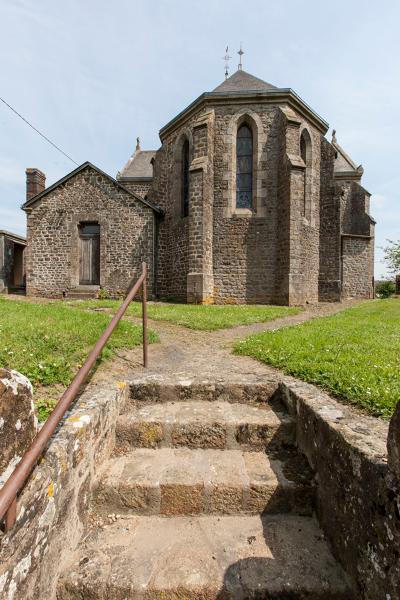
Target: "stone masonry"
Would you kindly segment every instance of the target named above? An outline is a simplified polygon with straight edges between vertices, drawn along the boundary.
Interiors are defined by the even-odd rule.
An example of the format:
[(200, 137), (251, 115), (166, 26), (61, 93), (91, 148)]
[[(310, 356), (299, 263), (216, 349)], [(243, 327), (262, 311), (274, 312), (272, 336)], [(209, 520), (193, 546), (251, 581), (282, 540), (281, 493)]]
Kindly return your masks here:
[[(174, 296), (186, 301), (228, 303), (268, 303), (299, 304), (321, 300), (338, 300), (350, 297), (371, 297), (373, 269), (373, 222), (369, 216), (369, 194), (359, 185), (362, 172), (343, 151), (334, 139), (330, 145), (325, 139), (327, 124), (308, 108), (301, 106), (288, 90), (279, 90), (245, 73), (239, 71), (213, 92), (203, 95), (160, 131), (162, 145), (155, 157), (153, 188), (149, 195), (165, 212), (166, 216), (159, 228), (157, 293), (162, 297)], [(244, 122), (252, 128), (254, 148), (253, 205), (251, 209), (237, 209), (235, 205), (236, 165), (236, 134), (238, 126)], [(180, 209), (180, 150), (185, 140), (189, 140), (191, 160), (189, 217), (182, 217)], [(307, 152), (306, 163), (300, 154), (301, 136), (306, 140)], [(202, 188), (199, 187), (199, 169), (202, 173)]]
[[(58, 296), (77, 286), (76, 230), (79, 220), (101, 220), (101, 284), (117, 296), (124, 290), (141, 257), (145, 257), (152, 266), (152, 290), (157, 297), (197, 303), (270, 303), (294, 305), (324, 301), (338, 301), (352, 297), (373, 298), (374, 221), (369, 214), (369, 194), (361, 185), (362, 167), (356, 165), (339, 145), (334, 131), (331, 143), (324, 138), (329, 125), (289, 88), (279, 89), (243, 71), (239, 70), (214, 90), (203, 94), (160, 130), (161, 148), (157, 151), (142, 151), (138, 139), (135, 151), (112, 185), (106, 177), (74, 176), (73, 181), (56, 183), (49, 195), (39, 194), (33, 204), (25, 205), (28, 215), (28, 293)], [(242, 163), (237, 157), (237, 131), (243, 124), (252, 131), (251, 202), (245, 209), (237, 205), (238, 170)], [(49, 232), (52, 227), (64, 232), (56, 245)], [(103, 202), (112, 191), (123, 204)], [(118, 251), (113, 237), (119, 230), (124, 242)], [(128, 192), (144, 201), (150, 210), (129, 198)], [(184, 209), (184, 194), (190, 209)], [(183, 154), (188, 146), (188, 158)]]
[(35, 296), (62, 297), (79, 287), (79, 240), (78, 227), (80, 223), (95, 222), (100, 226), (100, 286), (113, 296), (124, 296), (132, 280), (139, 276), (142, 261), (146, 261), (149, 269), (149, 290), (152, 294), (154, 269), (153, 262), (153, 253), (155, 222), (155, 209), (127, 190), (111, 178), (88, 163), (78, 169), (62, 183), (48, 189), (25, 205), (28, 223), (27, 274), (27, 294)]

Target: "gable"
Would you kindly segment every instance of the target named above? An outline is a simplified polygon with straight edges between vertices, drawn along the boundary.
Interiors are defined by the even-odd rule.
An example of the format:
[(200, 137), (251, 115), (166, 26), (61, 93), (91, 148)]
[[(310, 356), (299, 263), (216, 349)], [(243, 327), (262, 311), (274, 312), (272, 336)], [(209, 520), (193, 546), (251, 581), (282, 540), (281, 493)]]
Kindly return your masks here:
[(160, 209), (147, 200), (130, 191), (115, 179), (91, 163), (87, 161), (64, 177), (59, 180), (39, 194), (24, 203), (21, 208), (26, 211), (30, 209), (34, 205), (52, 192), (64, 185), (78, 175), (83, 173), (86, 170), (92, 170), (96, 174), (103, 177), (120, 191), (122, 191), (134, 199), (150, 208), (155, 212), (161, 214), (162, 212)]

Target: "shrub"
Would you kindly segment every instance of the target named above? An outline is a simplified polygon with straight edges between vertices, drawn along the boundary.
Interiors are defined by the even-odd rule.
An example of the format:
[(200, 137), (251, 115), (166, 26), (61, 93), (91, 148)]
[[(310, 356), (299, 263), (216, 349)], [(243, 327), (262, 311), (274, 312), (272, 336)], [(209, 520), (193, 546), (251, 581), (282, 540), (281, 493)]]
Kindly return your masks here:
[(100, 288), (98, 292), (97, 296), (99, 300), (107, 300), (111, 298), (111, 296), (107, 289), (105, 288)]
[(380, 281), (376, 286), (376, 296), (379, 298), (388, 298), (395, 293), (396, 289), (394, 282), (390, 280)]

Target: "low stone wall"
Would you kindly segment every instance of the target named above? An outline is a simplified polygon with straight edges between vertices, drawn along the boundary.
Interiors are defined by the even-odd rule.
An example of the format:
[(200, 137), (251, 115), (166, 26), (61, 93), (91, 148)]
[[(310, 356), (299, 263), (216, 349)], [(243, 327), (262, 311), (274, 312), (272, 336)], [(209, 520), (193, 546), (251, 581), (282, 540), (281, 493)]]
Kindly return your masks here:
[(19, 497), (17, 511), (17, 522), (13, 529), (2, 538), (0, 553), (0, 597), (9, 600), (53, 600), (58, 577), (81, 538), (88, 516), (89, 491), (97, 468), (109, 456), (114, 444), (115, 426), (121, 403), (125, 395), (125, 387), (122, 383), (120, 390), (110, 386), (92, 387), (80, 397), (72, 411), (67, 415), (62, 425), (53, 437), (44, 457), (33, 472), (27, 485)]
[(392, 420), (388, 439), (388, 424), (378, 419), (359, 413), (354, 409), (336, 401), (313, 386), (285, 377), (281, 387), (281, 396), (289, 411), (296, 419), (297, 445), (306, 456), (315, 472), (317, 481), (317, 516), (335, 555), (351, 578), (355, 589), (355, 597), (359, 600), (400, 600), (400, 404)]

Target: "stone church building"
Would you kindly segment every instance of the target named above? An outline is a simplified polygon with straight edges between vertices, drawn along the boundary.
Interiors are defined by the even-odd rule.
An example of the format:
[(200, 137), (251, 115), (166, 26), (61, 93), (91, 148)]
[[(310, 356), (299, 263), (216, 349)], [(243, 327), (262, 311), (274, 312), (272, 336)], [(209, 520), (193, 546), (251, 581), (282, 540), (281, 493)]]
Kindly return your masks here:
[(37, 169), (27, 169), (27, 200), (23, 206), (27, 214), (26, 280), (28, 294), (55, 297), (96, 294), (100, 287), (115, 297), (125, 294), (132, 278), (137, 278), (142, 259), (149, 264), (149, 285), (153, 297), (200, 303), (268, 303), (293, 305), (319, 301), (336, 301), (351, 297), (370, 298), (373, 294), (374, 222), (369, 213), (370, 194), (361, 186), (362, 167), (356, 165), (338, 144), (334, 133), (331, 143), (325, 139), (329, 125), (291, 89), (274, 87), (240, 69), (211, 92), (205, 92), (160, 130), (161, 147), (156, 151), (142, 151), (139, 142), (134, 153), (115, 179), (87, 162), (50, 187), (45, 188), (45, 176)]

